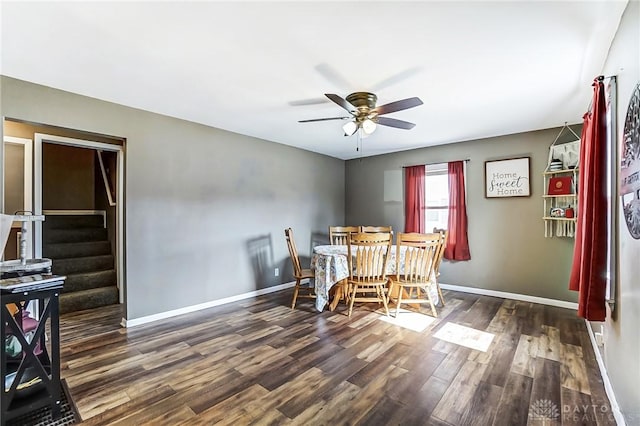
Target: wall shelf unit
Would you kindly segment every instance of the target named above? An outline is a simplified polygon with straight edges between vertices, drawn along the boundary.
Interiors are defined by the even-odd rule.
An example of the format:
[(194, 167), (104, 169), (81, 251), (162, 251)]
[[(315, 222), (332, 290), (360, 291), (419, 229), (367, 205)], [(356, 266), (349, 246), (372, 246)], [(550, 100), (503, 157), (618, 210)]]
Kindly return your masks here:
[[(543, 173), (543, 212), (542, 217), (545, 229), (545, 237), (574, 237), (575, 233), (578, 199), (577, 187), (579, 170), (578, 166), (580, 138), (566, 123), (550, 147), (548, 163)], [(575, 140), (559, 143), (560, 137), (567, 130)]]

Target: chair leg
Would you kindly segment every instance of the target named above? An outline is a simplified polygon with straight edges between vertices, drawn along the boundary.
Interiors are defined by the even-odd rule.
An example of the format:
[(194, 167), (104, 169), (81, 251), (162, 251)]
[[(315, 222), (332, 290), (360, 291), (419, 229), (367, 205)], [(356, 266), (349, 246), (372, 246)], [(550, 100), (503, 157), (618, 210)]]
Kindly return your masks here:
[(396, 318), (398, 317), (401, 303), (402, 303), (402, 295), (403, 287), (399, 285), (398, 290), (397, 300), (396, 311)]
[(381, 296), (384, 307), (385, 308), (386, 316), (389, 317), (389, 314), (388, 303), (386, 295), (384, 294), (384, 290), (381, 285), (380, 287), (379, 285), (378, 289), (380, 296)]
[(296, 279), (296, 284), (295, 284), (293, 296), (292, 301), (291, 309), (295, 309), (295, 306), (299, 291), (300, 281), (300, 279)]
[(433, 302), (433, 300), (430, 293), (427, 288), (426, 294), (428, 298), (431, 308), (433, 316), (436, 317), (438, 316), (437, 311)]
[[(381, 286), (376, 286), (376, 295), (378, 299), (381, 299), (384, 300), (384, 297), (382, 291)], [(378, 302), (379, 306), (380, 304), (380, 300)]]
[(345, 301), (346, 304), (349, 300), (350, 294), (350, 288), (348, 283), (346, 279), (344, 280), (343, 280), (338, 284), (342, 286), (342, 296), (341, 300)]
[(441, 288), (440, 287), (438, 282), (436, 281), (435, 285), (436, 285), (438, 292), (440, 301), (443, 307), (445, 306), (445, 304)]
[(353, 291), (352, 289), (351, 299), (349, 304), (348, 317), (350, 317), (352, 313), (353, 305), (354, 303), (358, 285), (356, 284), (354, 285), (353, 286)]

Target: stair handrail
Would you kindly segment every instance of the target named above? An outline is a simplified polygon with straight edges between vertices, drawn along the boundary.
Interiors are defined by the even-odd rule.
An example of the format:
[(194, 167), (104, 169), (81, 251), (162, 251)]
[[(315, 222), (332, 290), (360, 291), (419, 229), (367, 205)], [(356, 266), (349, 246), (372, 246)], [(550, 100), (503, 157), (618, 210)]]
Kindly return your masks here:
[(104, 185), (108, 200), (109, 206), (113, 207), (116, 206), (116, 202), (113, 199), (109, 182), (107, 176), (106, 171), (102, 157), (102, 150), (97, 150), (97, 153), (103, 179)]

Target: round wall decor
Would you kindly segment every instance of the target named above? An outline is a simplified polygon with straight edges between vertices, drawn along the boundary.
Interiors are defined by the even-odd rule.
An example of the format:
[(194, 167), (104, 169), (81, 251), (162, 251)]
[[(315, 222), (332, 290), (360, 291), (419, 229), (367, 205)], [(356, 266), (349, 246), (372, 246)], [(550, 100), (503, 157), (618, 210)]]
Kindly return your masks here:
[(625, 120), (622, 138), (622, 152), (620, 166), (620, 192), (624, 216), (629, 232), (633, 238), (640, 239), (640, 83), (638, 83), (635, 88), (630, 99)]

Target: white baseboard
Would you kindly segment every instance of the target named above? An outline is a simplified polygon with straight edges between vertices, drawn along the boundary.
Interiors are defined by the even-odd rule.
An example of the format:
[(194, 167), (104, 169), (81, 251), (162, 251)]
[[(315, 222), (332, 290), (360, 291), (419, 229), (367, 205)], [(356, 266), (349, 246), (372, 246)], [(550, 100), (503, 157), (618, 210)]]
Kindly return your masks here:
[(249, 298), (274, 292), (293, 287), (296, 282), (290, 282), (266, 288), (222, 299), (215, 300), (199, 304), (151, 315), (130, 320), (122, 319), (121, 324), (122, 327), (128, 328), (144, 324), (155, 321), (172, 317), (205, 309)]
[(564, 301), (533, 296), (499, 291), (484, 289), (480, 288), (452, 285), (440, 283), (440, 287), (444, 289), (468, 293), (477, 294), (496, 297), (515, 300), (535, 303), (558, 307), (577, 310), (579, 304), (572, 302)]
[(612, 412), (618, 426), (626, 426), (625, 421), (616, 399), (603, 359), (597, 345), (596, 339), (591, 324), (588, 320), (584, 320), (586, 325), (595, 355), (600, 371), (606, 393), (610, 403)]
[[(172, 310), (130, 320), (122, 319), (121, 326), (127, 328), (145, 324), (151, 322), (205, 309), (257, 296), (274, 292), (293, 287), (295, 283), (291, 282), (275, 286), (230, 297)], [(444, 289), (468, 293), (477, 294), (542, 304), (559, 307), (577, 310), (577, 304), (570, 302), (513, 293), (469, 287), (445, 284), (441, 283), (440, 286)]]

